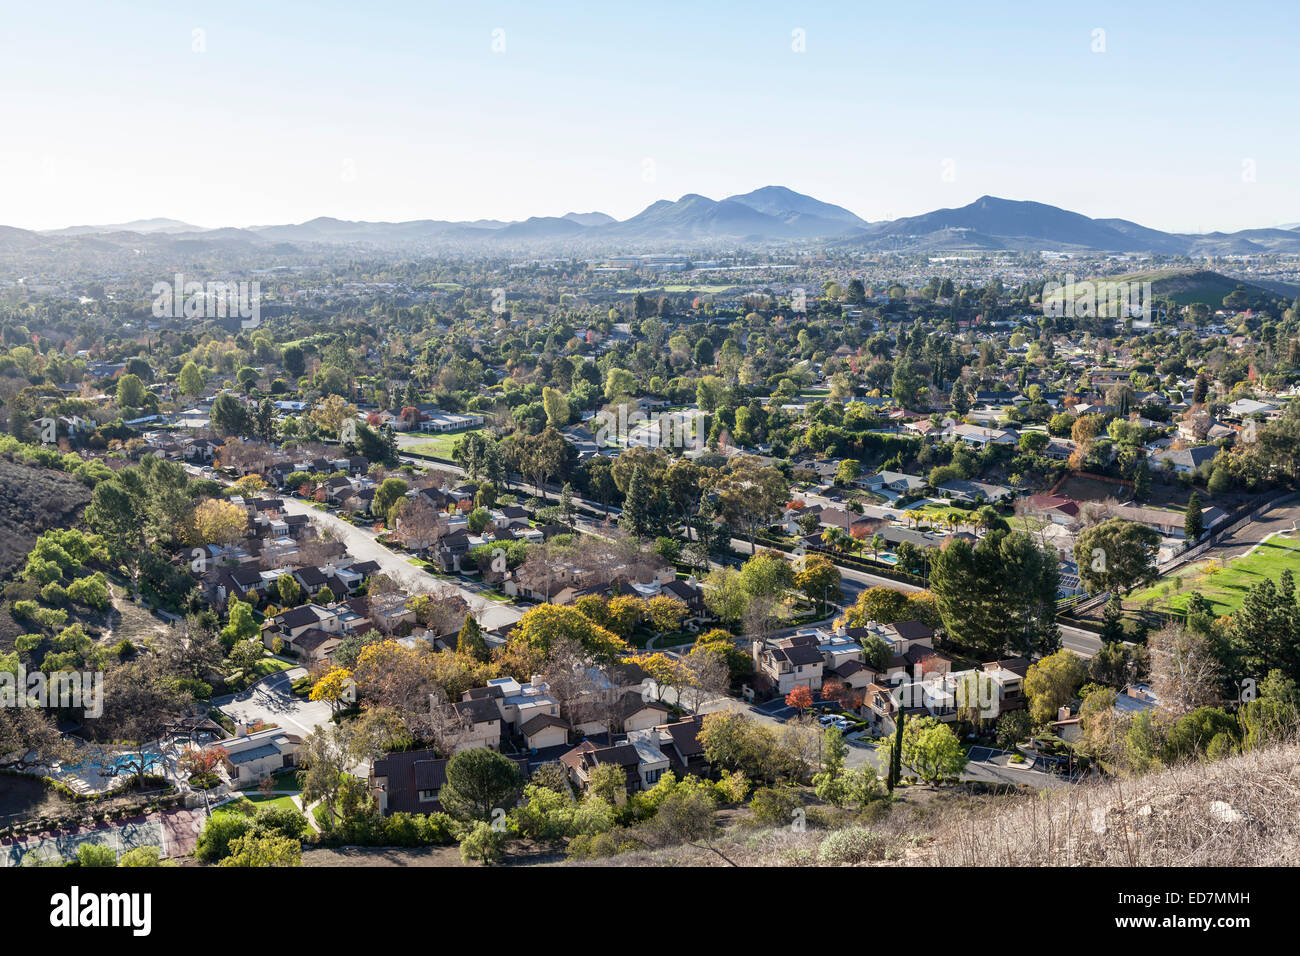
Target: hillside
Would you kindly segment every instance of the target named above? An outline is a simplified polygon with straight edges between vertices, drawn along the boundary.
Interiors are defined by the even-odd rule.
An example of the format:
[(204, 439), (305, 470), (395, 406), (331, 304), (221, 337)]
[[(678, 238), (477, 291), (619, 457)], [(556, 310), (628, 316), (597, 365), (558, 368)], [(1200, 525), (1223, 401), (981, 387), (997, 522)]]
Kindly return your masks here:
[(90, 499), (90, 490), (79, 481), (60, 472), (15, 462), (0, 458), (0, 582), (6, 581), (23, 562), (38, 534), (50, 528), (72, 526)]
[[(1100, 279), (1093, 279), (1083, 276), (1076, 277), (1076, 282), (1093, 281), (1098, 304), (1106, 299), (1111, 288), (1122, 282), (1139, 285), (1150, 282), (1152, 297), (1166, 297), (1181, 305), (1203, 303), (1215, 310), (1220, 307), (1225, 296), (1241, 286), (1250, 298), (1300, 295), (1300, 289), (1284, 286), (1280, 283), (1271, 283), (1267, 286), (1241, 280), (1209, 270), (1167, 269), (1133, 273)], [(1061, 290), (1048, 297), (1048, 301), (1061, 298), (1066, 290)]]
[[(864, 847), (859, 864), (930, 866), (1292, 866), (1300, 864), (1300, 745), (1292, 743), (1212, 762), (1179, 765), (1135, 779), (1097, 780), (1063, 790), (985, 797), (940, 791), (931, 800), (898, 804), (878, 821), (837, 841)], [(731, 830), (708, 847), (685, 846), (644, 853), (630, 853), (580, 864), (653, 866), (818, 865), (818, 849), (834, 831), (808, 829), (800, 834), (787, 827), (757, 831)]]

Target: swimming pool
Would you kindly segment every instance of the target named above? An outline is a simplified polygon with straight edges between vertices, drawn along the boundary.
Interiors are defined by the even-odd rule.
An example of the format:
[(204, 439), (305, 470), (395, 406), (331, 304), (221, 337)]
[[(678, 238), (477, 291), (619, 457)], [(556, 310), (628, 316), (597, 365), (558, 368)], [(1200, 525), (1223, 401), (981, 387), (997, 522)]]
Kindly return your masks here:
[[(140, 761), (140, 755), (123, 753), (112, 756), (111, 760), (106, 760), (104, 756), (92, 758), (75, 765), (67, 767), (68, 771), (77, 772), (93, 771), (101, 776), (113, 776), (135, 773)], [(146, 751), (143, 755), (143, 773), (152, 773), (161, 766), (162, 760), (161, 753)]]

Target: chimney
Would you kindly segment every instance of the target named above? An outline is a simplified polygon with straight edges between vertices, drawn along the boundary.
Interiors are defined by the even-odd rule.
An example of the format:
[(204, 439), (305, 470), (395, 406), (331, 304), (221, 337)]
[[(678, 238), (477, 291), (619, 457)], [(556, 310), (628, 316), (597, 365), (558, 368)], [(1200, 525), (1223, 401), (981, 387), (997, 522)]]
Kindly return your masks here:
[(246, 724), (242, 722), (236, 723), (235, 734), (237, 738), (247, 737), (248, 733), (248, 728)]
[(1071, 716), (1071, 711), (1069, 705), (1063, 705), (1058, 709), (1057, 720), (1062, 721), (1069, 720)]

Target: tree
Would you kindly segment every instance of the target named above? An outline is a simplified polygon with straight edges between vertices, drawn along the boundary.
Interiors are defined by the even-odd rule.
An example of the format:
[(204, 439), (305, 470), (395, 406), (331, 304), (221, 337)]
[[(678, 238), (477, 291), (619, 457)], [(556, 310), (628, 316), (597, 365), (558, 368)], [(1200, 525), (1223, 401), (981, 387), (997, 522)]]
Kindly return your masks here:
[(713, 570), (705, 577), (702, 588), (706, 607), (723, 622), (734, 623), (741, 619), (749, 603), (750, 597), (742, 582), (739, 570), (724, 567)]
[(1151, 493), (1152, 477), (1150, 467), (1145, 457), (1137, 465), (1134, 472), (1134, 497), (1137, 502), (1143, 503), (1149, 500)]
[(196, 363), (189, 360), (182, 368), (178, 378), (178, 385), (183, 394), (193, 397), (200, 395), (204, 390), (206, 382), (203, 375)]
[(1155, 560), (1160, 544), (1160, 534), (1150, 527), (1122, 518), (1112, 518), (1084, 530), (1075, 542), (1074, 553), (1081, 579), (1090, 594), (1108, 590), (1122, 595), (1150, 583), (1156, 576)]
[(497, 862), (502, 858), (509, 837), (505, 830), (496, 828), (488, 822), (478, 821), (466, 830), (460, 841), (460, 849), (463, 863), (477, 861), (485, 865)]
[(966, 767), (967, 759), (958, 739), (949, 726), (927, 716), (907, 721), (901, 744), (901, 759), (923, 780), (932, 785), (944, 780), (958, 778)]
[(636, 390), (636, 379), (632, 372), (620, 368), (610, 367), (606, 374), (604, 393), (606, 399), (612, 401), (618, 398), (635, 394)]
[(1190, 497), (1185, 513), (1184, 531), (1190, 545), (1198, 541), (1204, 530), (1204, 521), (1202, 513), (1202, 504), (1199, 494), (1193, 491)]
[(457, 653), (471, 657), (481, 662), (486, 662), (489, 658), (489, 649), (481, 627), (473, 614), (469, 612), (466, 616), (457, 638)]
[(840, 487), (848, 487), (861, 473), (861, 463), (853, 459), (843, 459), (837, 468), (834, 479), (835, 484)]
[(809, 707), (813, 704), (813, 696), (809, 687), (801, 685), (792, 689), (787, 695), (785, 699), (786, 705), (795, 709), (801, 714)]
[(193, 530), (190, 536), (192, 543), (197, 545), (208, 544), (229, 545), (244, 538), (249, 521), (247, 508), (230, 501), (219, 499), (205, 499), (195, 508), (192, 519)]
[(312, 701), (326, 701), (331, 705), (331, 709), (336, 712), (345, 703), (352, 703), (355, 696), (355, 685), (350, 671), (345, 668), (336, 666), (332, 668), (313, 684), (308, 697)]
[(1054, 619), (1059, 576), (1056, 552), (1040, 548), (1029, 534), (1000, 529), (988, 532), (973, 548), (966, 540), (952, 540), (931, 559), (930, 584), (945, 631), (952, 641), (988, 659), (1006, 654), (1029, 655), (1053, 651), (1059, 643), (1059, 630)]
[(147, 392), (140, 378), (136, 375), (128, 373), (119, 378), (116, 396), (118, 406), (126, 408), (139, 408), (145, 403)]
[(773, 523), (778, 517), (789, 496), (789, 486), (779, 471), (750, 456), (737, 456), (731, 460), (730, 468), (721, 475), (713, 485), (719, 511), (732, 526), (747, 532), (751, 545), (751, 554), (756, 553), (755, 535), (758, 530)]
[(1071, 651), (1062, 649), (1034, 663), (1028, 668), (1023, 684), (1029, 707), (1029, 712), (1036, 725), (1044, 725), (1056, 719), (1060, 707), (1068, 703), (1075, 695), (1087, 676), (1087, 669), (1083, 660)]
[(1287, 568), (1276, 583), (1266, 578), (1248, 590), (1240, 608), (1233, 614), (1228, 631), (1232, 650), (1243, 674), (1266, 674), (1275, 670), (1292, 679), (1300, 678), (1300, 610), (1297, 606), (1293, 573)]
[(290, 608), (294, 607), (301, 603), (302, 595), (302, 589), (297, 580), (289, 573), (279, 575), (276, 582), (276, 586), (279, 602), (283, 607)]
[(512, 808), (522, 792), (523, 781), (517, 766), (503, 755), (486, 748), (474, 748), (456, 753), (446, 764), (446, 781), (439, 795), (439, 800), (447, 812), (456, 818), (490, 822), (497, 810), (505, 812)]
[(227, 392), (218, 395), (213, 403), (210, 415), (211, 427), (221, 437), (249, 435), (252, 430), (252, 422), (243, 404), (233, 395)]
[(840, 570), (825, 555), (814, 555), (806, 558), (803, 567), (795, 576), (795, 584), (810, 600), (820, 603), (824, 610), (827, 602), (838, 602), (843, 599)]
[(293, 867), (301, 865), (301, 840), (283, 836), (267, 835), (251, 832), (235, 838), (229, 845), (229, 853), (218, 865), (224, 867)]
[(253, 613), (252, 605), (237, 599), (231, 599), (228, 609), (228, 622), (221, 632), (222, 645), (228, 652), (240, 641), (247, 641), (258, 637), (260, 629)]
[(410, 486), (404, 480), (397, 478), (386, 478), (376, 491), (371, 503), (371, 513), (382, 521), (387, 519), (394, 505), (404, 498)]
[(854, 605), (845, 610), (844, 623), (851, 627), (861, 627), (871, 623), (885, 625), (911, 619), (907, 596), (904, 591), (884, 586), (874, 586), (861, 591)]
[(1179, 717), (1198, 708), (1212, 706), (1219, 702), (1219, 690), (1223, 677), (1221, 665), (1206, 637), (1170, 623), (1148, 637), (1148, 653), (1150, 661), (1150, 685), (1162, 712)]
[(742, 567), (740, 573), (740, 584), (751, 597), (765, 597), (780, 598), (794, 583), (795, 575), (789, 563), (778, 554), (767, 552), (763, 554), (751, 556)]
[(568, 399), (557, 389), (547, 386), (542, 389), (542, 400), (548, 424), (557, 428), (563, 428), (568, 425), (570, 417), (570, 409)]
[(1026, 710), (1014, 710), (1001, 715), (996, 722), (996, 741), (999, 748), (1005, 750), (1011, 750), (1019, 743), (1028, 739), (1032, 733), (1033, 729), (1032, 719)]
[(600, 661), (612, 661), (620, 659), (628, 653), (629, 648), (626, 642), (608, 629), (593, 622), (574, 607), (544, 604), (531, 609), (524, 614), (511, 635), (511, 643), (522, 642), (546, 653), (558, 641), (567, 638), (578, 642), (588, 654)]

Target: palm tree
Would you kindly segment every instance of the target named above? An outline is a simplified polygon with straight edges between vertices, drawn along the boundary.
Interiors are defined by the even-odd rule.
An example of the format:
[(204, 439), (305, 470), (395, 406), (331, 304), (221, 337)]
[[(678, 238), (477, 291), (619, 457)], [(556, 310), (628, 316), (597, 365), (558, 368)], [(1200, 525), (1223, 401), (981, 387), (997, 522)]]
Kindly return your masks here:
[(841, 529), (834, 527), (828, 527), (822, 534), (821, 539), (824, 545), (834, 550), (842, 550), (842, 540), (845, 536), (845, 532)]

